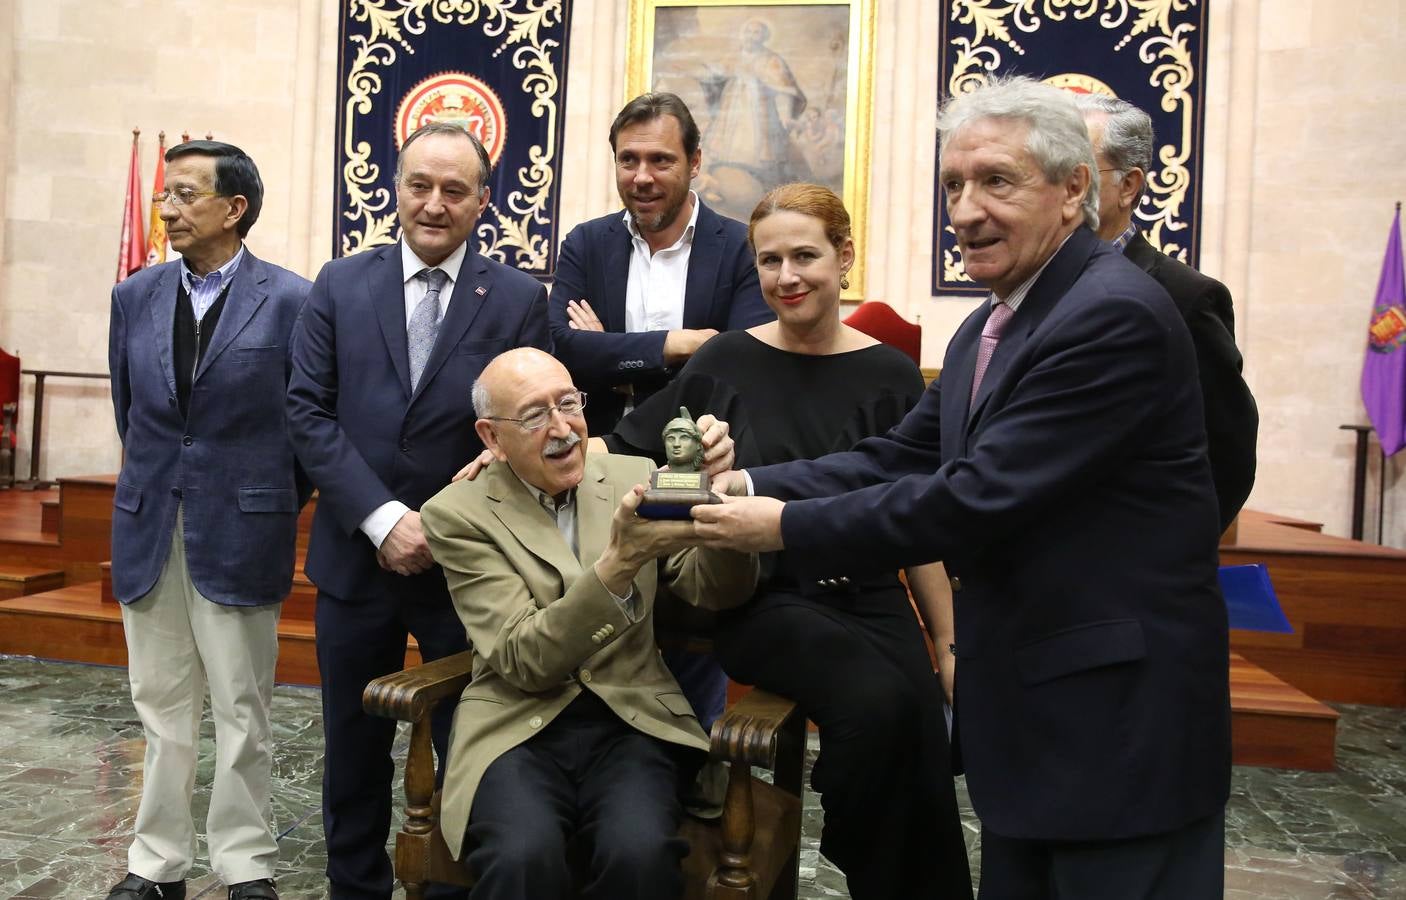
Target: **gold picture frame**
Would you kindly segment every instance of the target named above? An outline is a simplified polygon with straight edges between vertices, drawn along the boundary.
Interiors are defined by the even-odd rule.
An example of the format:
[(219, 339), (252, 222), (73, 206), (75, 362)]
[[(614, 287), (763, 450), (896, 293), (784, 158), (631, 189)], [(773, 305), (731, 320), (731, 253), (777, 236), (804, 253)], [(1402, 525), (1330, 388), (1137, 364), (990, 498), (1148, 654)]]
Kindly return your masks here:
[(625, 101), (649, 90), (670, 90), (686, 100), (702, 132), (703, 165), (694, 187), (713, 210), (745, 222), (764, 191), (787, 181), (814, 181), (835, 188), (849, 210), (857, 254), (844, 300), (864, 299), (873, 85), (875, 0), (630, 0)]

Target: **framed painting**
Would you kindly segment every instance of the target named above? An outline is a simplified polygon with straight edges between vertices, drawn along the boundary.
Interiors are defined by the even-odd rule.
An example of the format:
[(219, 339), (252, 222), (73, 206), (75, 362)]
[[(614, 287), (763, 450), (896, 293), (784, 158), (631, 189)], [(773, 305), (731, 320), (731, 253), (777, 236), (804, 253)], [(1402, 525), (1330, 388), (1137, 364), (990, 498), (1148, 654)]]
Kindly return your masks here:
[(851, 217), (857, 257), (845, 299), (863, 299), (864, 293), (875, 0), (631, 0), (625, 100), (650, 90), (676, 93), (687, 103), (701, 131), (702, 166), (693, 188), (717, 212), (745, 223), (765, 191), (791, 181), (810, 181), (828, 186), (843, 198)]

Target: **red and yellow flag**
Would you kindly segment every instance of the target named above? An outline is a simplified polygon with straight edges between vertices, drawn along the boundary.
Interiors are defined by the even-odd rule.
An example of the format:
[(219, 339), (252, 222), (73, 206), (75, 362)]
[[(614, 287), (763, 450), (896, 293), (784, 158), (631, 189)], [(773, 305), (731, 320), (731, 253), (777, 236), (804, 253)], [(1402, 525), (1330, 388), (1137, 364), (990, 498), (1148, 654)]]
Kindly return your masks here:
[(147, 244), (145, 266), (151, 267), (165, 262), (167, 253), (167, 236), (164, 222), (160, 217), (161, 201), (157, 199), (164, 191), (164, 165), (165, 143), (164, 131), (160, 131), (158, 153), (153, 183), (152, 201), (149, 216), (149, 238)]
[(116, 277), (118, 283), (142, 268), (145, 261), (145, 241), (143, 231), (138, 152), (139, 129), (134, 128), (124, 209)]

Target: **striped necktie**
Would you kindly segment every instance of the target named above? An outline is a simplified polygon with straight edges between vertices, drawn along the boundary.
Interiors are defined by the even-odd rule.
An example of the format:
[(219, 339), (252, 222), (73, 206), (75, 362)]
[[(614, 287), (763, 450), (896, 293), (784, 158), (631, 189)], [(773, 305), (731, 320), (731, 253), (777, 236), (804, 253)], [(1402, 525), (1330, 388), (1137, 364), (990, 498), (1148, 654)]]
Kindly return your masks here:
[(973, 407), (978, 391), (1001, 336), (1010, 319), (1014, 314), (1014, 310), (1004, 302), (998, 302), (992, 309), (982, 331), (975, 368), (969, 404)]
[(435, 343), (441, 319), (439, 298), (441, 291), (448, 279), (448, 274), (440, 268), (424, 269), (415, 276), (427, 282), (428, 288), (427, 293), (414, 309), (407, 327), (408, 355), (412, 392), (416, 389)]

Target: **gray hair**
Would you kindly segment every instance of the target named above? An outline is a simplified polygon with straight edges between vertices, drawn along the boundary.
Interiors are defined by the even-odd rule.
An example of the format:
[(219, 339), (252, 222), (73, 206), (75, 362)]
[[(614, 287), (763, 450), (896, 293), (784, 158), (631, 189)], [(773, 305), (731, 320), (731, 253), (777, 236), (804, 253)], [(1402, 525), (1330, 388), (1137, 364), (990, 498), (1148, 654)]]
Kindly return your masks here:
[(493, 416), (490, 392), (484, 378), (481, 376), (474, 381), (471, 390), (471, 400), (475, 415), (479, 418), (489, 418)]
[(1102, 114), (1105, 118), (1102, 151), (1120, 183), (1135, 167), (1146, 173), (1151, 169), (1154, 138), (1152, 120), (1145, 111), (1122, 99), (1099, 94), (1082, 94), (1076, 96), (1076, 104), (1085, 115)]
[(478, 137), (462, 125), (450, 122), (434, 122), (421, 127), (407, 137), (401, 147), (396, 161), (395, 176), (396, 183), (400, 182), (403, 172), (403, 160), (406, 152), (412, 144), (423, 137), (436, 134), (465, 137), (469, 139), (478, 159), (480, 172), (477, 187), (481, 191), (487, 187), (492, 173), (492, 163), (486, 149)]
[(1097, 169), (1086, 125), (1070, 93), (1024, 76), (997, 77), (970, 92), (950, 97), (940, 108), (937, 123), (941, 144), (944, 148), (952, 136), (967, 124), (986, 119), (1013, 120), (1028, 125), (1026, 148), (1040, 167), (1047, 181), (1053, 184), (1061, 183), (1081, 164), (1087, 166), (1090, 176), (1088, 189), (1081, 205), (1085, 224), (1094, 229), (1098, 227), (1098, 180), (1095, 176)]

